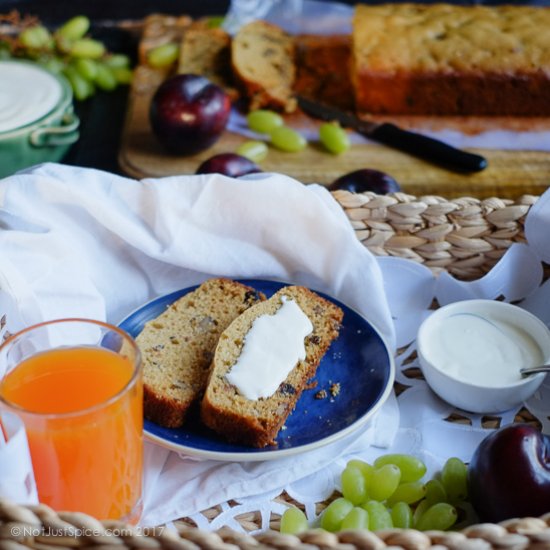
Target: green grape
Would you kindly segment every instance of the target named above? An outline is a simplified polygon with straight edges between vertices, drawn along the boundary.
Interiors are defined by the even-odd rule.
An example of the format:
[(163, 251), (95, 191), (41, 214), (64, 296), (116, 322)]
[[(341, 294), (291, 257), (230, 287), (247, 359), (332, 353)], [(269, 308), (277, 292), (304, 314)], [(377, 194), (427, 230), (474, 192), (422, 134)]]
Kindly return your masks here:
[(412, 527), (413, 521), (413, 513), (411, 507), (405, 502), (400, 501), (394, 504), (391, 510), (391, 516), (394, 527), (398, 528), (407, 529)]
[(268, 110), (263, 110), (261, 109), (250, 112), (247, 116), (247, 124), (250, 129), (256, 132), (266, 134), (271, 134), (275, 129), (283, 126), (284, 122), (282, 117), (278, 113)]
[(430, 504), (434, 504), (440, 502), (446, 502), (448, 498), (445, 489), (442, 484), (439, 480), (434, 478), (425, 483), (426, 493), (425, 498)]
[(147, 53), (147, 61), (150, 66), (154, 68), (167, 68), (178, 60), (180, 48), (178, 44), (170, 42), (170, 43), (163, 44), (152, 49)]
[(69, 52), (72, 57), (82, 58), (99, 59), (105, 54), (106, 50), (104, 44), (96, 40), (89, 38), (82, 38), (73, 42), (70, 48)]
[(455, 502), (464, 500), (468, 497), (467, 482), (467, 468), (463, 461), (453, 456), (446, 461), (441, 472), (441, 482), (446, 492), (450, 502)]
[(424, 499), (424, 500), (420, 501), (416, 506), (413, 513), (413, 524), (415, 527), (418, 523), (423, 514), (430, 508), (431, 504)]
[(329, 152), (339, 155), (349, 149), (350, 145), (349, 137), (346, 131), (337, 123), (326, 122), (322, 124), (319, 129), (319, 138), (321, 142)]
[(297, 152), (302, 150), (306, 147), (307, 143), (305, 139), (301, 134), (289, 127), (285, 126), (281, 126), (274, 129), (270, 134), (271, 142), (277, 148), (286, 152)]
[(90, 28), (90, 21), (88, 17), (82, 15), (76, 16), (70, 19), (57, 29), (55, 35), (59, 38), (65, 41), (71, 42), (83, 38)]
[(400, 481), (401, 475), (400, 469), (395, 464), (385, 464), (379, 468), (375, 469), (370, 480), (370, 482), (367, 488), (370, 498), (377, 501), (383, 501), (391, 497), (398, 486)]
[(107, 91), (113, 90), (117, 87), (118, 83), (116, 78), (111, 69), (102, 63), (97, 63), (97, 74), (95, 78), (95, 82), (100, 89)]
[(359, 468), (362, 472), (364, 476), (368, 486), (372, 477), (372, 475), (375, 469), (372, 465), (364, 461), (356, 459), (351, 459), (353, 460), (348, 461), (346, 466), (351, 466)]
[(355, 529), (369, 529), (369, 516), (368, 512), (364, 509), (359, 507), (354, 507), (344, 518), (341, 523), (340, 530)]
[(112, 53), (104, 57), (103, 62), (109, 67), (113, 69), (116, 68), (130, 68), (130, 59), (127, 55), (123, 54), (114, 54)]
[(219, 15), (221, 16), (212, 16), (208, 17), (208, 19), (207, 24), (208, 28), (217, 28), (221, 27), (224, 21), (225, 17), (226, 16)]
[(19, 36), (19, 40), (24, 47), (33, 50), (53, 50), (53, 38), (48, 29), (41, 25), (37, 25), (24, 29)]
[(361, 507), (367, 511), (369, 516), (369, 529), (372, 531), (383, 529), (392, 528), (393, 524), (391, 515), (387, 508), (380, 502), (371, 500), (361, 505)]
[(8, 47), (2, 43), (0, 43), (0, 60), (6, 60), (11, 58), (11, 54), (9, 48), (10, 47)]
[(79, 58), (74, 61), (74, 66), (78, 73), (84, 78), (90, 81), (94, 81), (96, 79), (98, 72), (98, 64), (94, 59)]
[(68, 80), (72, 88), (75, 98), (80, 101), (84, 100), (93, 95), (95, 90), (93, 84), (82, 77), (76, 70), (73, 66), (68, 66), (62, 71)]
[(416, 524), (416, 528), (421, 531), (432, 530), (447, 530), (457, 521), (457, 510), (450, 504), (440, 502), (442, 503), (437, 503), (428, 508), (421, 516)]
[(247, 158), (253, 162), (258, 163), (264, 160), (268, 153), (268, 148), (264, 141), (249, 140), (244, 142), (237, 148), (236, 153)]
[(353, 505), (351, 502), (344, 498), (337, 498), (326, 508), (321, 517), (320, 522), (320, 526), (324, 529), (331, 532), (335, 532), (339, 530), (343, 520), (352, 509)]
[(297, 534), (308, 529), (308, 524), (307, 519), (303, 511), (295, 507), (290, 507), (285, 510), (281, 517), (280, 530), (281, 533), (293, 534)]
[(130, 68), (120, 67), (109, 67), (114, 76), (118, 83), (123, 84), (131, 84), (133, 77), (133, 72)]
[(401, 483), (398, 486), (386, 503), (390, 506), (400, 501), (402, 501), (408, 504), (412, 504), (419, 501), (425, 497), (426, 491), (425, 484), (419, 480), (417, 481)]
[(358, 467), (348, 464), (341, 474), (341, 478), (342, 492), (343, 496), (355, 505), (361, 504), (366, 501), (368, 497), (367, 492), (366, 479), (362, 472)]
[(39, 63), (45, 68), (50, 71), (54, 73), (58, 74), (62, 72), (66, 66), (65, 62), (61, 58), (49, 55), (40, 58), (36, 61)]
[(377, 468), (383, 465), (392, 464), (398, 466), (401, 471), (401, 478), (402, 482), (416, 481), (422, 478), (426, 472), (426, 465), (419, 459), (411, 455), (403, 454), (388, 454), (381, 456), (375, 460), (374, 465)]

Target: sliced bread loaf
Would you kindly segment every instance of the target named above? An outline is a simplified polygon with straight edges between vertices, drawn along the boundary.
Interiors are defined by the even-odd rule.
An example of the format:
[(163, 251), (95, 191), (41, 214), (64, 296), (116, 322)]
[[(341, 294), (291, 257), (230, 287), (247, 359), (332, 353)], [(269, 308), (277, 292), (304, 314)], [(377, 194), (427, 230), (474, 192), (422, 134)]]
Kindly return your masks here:
[(296, 109), (296, 101), (293, 95), (293, 85), (295, 78), (295, 47), (293, 38), (277, 26), (261, 20), (256, 20), (241, 27), (232, 40), (231, 53), (231, 61), (234, 74), (249, 100), (249, 109), (253, 110), (263, 107), (269, 107), (291, 112)]
[[(300, 397), (308, 382), (315, 374), (322, 357), (338, 334), (343, 315), (341, 308), (304, 287), (289, 286), (283, 288), (268, 300), (250, 308), (235, 320), (221, 335), (216, 348), (209, 380), (201, 405), (201, 418), (203, 423), (230, 441), (254, 447), (263, 447), (274, 442), (275, 438)], [(229, 382), (227, 375), (231, 372), (243, 350), (246, 340), (255, 320), (262, 316), (274, 315), (282, 306), (285, 300), (295, 302), (310, 321), (313, 329), (305, 339), (305, 359), (297, 361), (286, 378), (270, 396), (251, 399), (244, 396), (238, 388)], [(281, 333), (272, 333), (273, 341), (281, 338)], [(283, 341), (277, 345), (285, 346), (287, 342)]]
[(136, 339), (142, 355), (144, 384), (144, 416), (155, 423), (172, 428), (181, 426), (191, 405), (200, 398), (205, 388), (214, 351), (220, 335), (232, 321), (251, 306), (264, 299), (264, 295), (243, 284), (225, 278), (214, 278), (206, 281), (195, 290), (173, 303), (158, 317), (148, 322)]

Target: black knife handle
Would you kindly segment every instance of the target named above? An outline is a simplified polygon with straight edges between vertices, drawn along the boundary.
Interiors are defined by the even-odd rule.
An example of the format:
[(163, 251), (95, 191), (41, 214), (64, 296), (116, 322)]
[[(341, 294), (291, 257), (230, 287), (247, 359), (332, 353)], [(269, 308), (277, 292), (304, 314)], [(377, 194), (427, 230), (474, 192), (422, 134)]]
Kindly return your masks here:
[(390, 123), (384, 123), (369, 133), (368, 137), (402, 151), (457, 171), (468, 172), (477, 172), (487, 168), (487, 160), (483, 157), (476, 154), (466, 152), (432, 138), (416, 133), (404, 130)]

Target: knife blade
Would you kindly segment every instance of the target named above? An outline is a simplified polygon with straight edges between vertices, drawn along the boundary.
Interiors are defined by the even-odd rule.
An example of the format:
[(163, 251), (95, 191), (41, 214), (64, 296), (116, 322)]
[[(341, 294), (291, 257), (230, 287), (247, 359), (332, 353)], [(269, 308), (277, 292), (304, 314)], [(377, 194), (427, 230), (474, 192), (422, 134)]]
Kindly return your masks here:
[(355, 115), (315, 101), (299, 95), (297, 99), (299, 107), (306, 113), (315, 118), (327, 121), (337, 121), (344, 127), (350, 128), (366, 137), (422, 159), (458, 172), (478, 172), (484, 170), (488, 164), (484, 157), (458, 149), (439, 140), (417, 133), (402, 129), (391, 123), (378, 123), (361, 119)]

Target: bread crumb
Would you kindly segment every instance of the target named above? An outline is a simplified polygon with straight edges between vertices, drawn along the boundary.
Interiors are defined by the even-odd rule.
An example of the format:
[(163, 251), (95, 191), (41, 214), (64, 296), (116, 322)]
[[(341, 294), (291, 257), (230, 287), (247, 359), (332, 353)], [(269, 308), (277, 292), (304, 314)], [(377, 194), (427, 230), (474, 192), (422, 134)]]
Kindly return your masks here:
[(327, 396), (328, 395), (326, 390), (322, 389), (315, 394), (315, 399), (322, 400), (320, 399), (325, 399)]
[(340, 393), (341, 388), (340, 383), (332, 383), (329, 390), (332, 397), (335, 397), (339, 395)]

